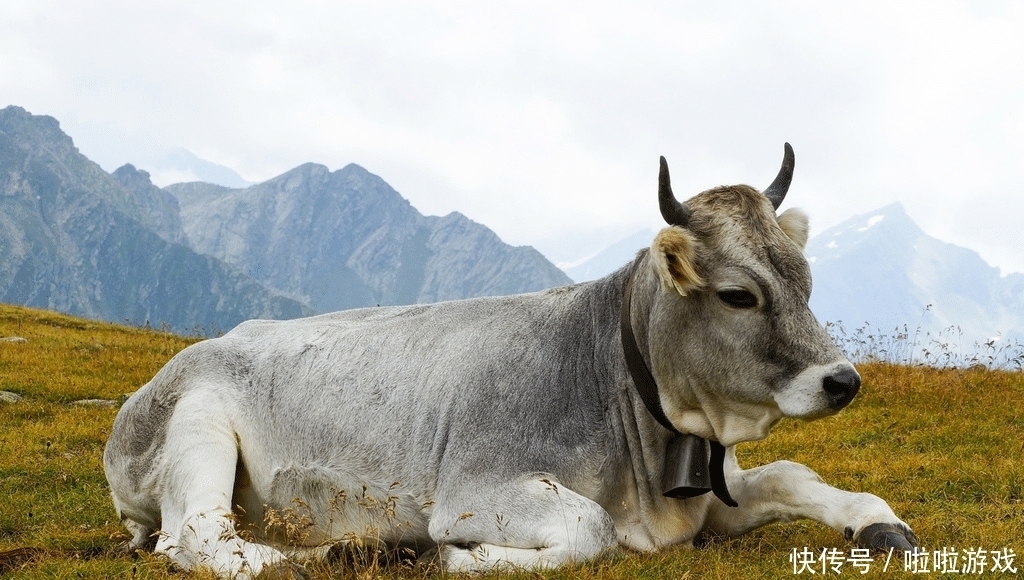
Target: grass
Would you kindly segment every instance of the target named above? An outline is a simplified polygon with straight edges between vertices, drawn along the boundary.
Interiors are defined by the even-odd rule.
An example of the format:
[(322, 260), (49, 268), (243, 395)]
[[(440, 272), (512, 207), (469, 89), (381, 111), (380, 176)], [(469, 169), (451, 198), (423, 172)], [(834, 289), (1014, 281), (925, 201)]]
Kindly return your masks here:
[[(149, 555), (134, 558), (113, 552), (127, 537), (111, 505), (102, 468), (102, 451), (117, 409), (75, 406), (71, 402), (87, 398), (118, 399), (148, 381), (172, 355), (198, 339), (84, 320), (43, 311), (0, 305), (0, 337), (21, 336), (25, 343), (0, 342), (0, 389), (24, 396), (20, 403), (0, 403), (0, 514), (0, 574), (5, 578), (209, 578), (172, 569), (165, 559)], [(767, 440), (739, 447), (740, 463), (748, 467), (784, 458), (804, 463), (836, 487), (879, 494), (913, 527), (927, 549), (957, 548), (1010, 549), (1021, 555), (1015, 566), (1024, 573), (1024, 379), (1024, 372), (959, 365), (941, 369), (923, 365), (874, 362), (859, 365), (865, 387), (852, 405), (837, 416), (811, 423), (784, 421)], [(612, 579), (635, 578), (777, 578), (794, 576), (790, 557), (794, 549), (836, 548), (848, 555), (851, 547), (839, 534), (813, 521), (768, 526), (737, 539), (711, 538), (695, 550), (675, 548), (652, 554), (628, 554), (545, 573), (501, 574), (487, 577)], [(315, 578), (433, 578), (446, 576), (433, 568), (407, 565), (384, 566), (379, 559), (344, 559), (310, 566)], [(883, 560), (875, 560), (867, 578), (905, 577), (901, 563), (882, 573)], [(840, 576), (858, 577), (860, 572), (846, 565)]]
[[(894, 327), (890, 332), (880, 332), (868, 324), (848, 331), (842, 321), (826, 323), (826, 328), (839, 346), (852, 361), (888, 362), (903, 365), (942, 368), (982, 366), (989, 369), (1024, 370), (1024, 344), (1013, 338), (992, 337), (983, 342), (969, 342), (960, 327), (952, 326), (936, 331), (911, 331), (907, 325)], [(928, 304), (925, 314), (932, 308)]]

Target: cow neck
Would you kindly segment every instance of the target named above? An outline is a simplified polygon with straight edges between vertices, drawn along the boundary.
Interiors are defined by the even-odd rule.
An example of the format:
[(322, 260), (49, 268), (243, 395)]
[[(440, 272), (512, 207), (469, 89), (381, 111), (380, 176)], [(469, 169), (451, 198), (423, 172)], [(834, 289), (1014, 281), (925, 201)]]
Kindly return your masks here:
[[(656, 381), (643, 358), (636, 341), (631, 322), (631, 304), (632, 288), (643, 257), (639, 256), (634, 262), (624, 292), (620, 320), (622, 346), (625, 360), (634, 385), (649, 414), (663, 427), (673, 434), (673, 439), (666, 448), (666, 466), (674, 466), (674, 473), (667, 474), (667, 479), (672, 479), (664, 493), (665, 497), (680, 498), (693, 497), (711, 491), (725, 504), (734, 507), (738, 505), (729, 494), (724, 475), (724, 464), (725, 448), (720, 442), (701, 438), (693, 434), (684, 434), (674, 427), (665, 414), (661, 404)], [(706, 484), (710, 478), (710, 487)]]

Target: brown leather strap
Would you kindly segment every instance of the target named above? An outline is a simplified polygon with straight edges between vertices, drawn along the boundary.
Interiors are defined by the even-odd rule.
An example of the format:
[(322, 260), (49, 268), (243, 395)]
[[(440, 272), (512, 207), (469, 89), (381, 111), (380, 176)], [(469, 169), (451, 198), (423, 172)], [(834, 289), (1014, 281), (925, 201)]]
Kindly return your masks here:
[(724, 503), (730, 507), (738, 507), (738, 503), (730, 496), (724, 474), (724, 467), (725, 447), (718, 441), (710, 440), (710, 449), (709, 468), (713, 493)]
[(628, 369), (638, 392), (645, 406), (651, 415), (666, 429), (676, 434), (681, 434), (668, 420), (661, 405), (656, 382), (651, 372), (643, 359), (636, 342), (631, 323), (631, 292), (636, 273), (640, 260), (638, 259), (634, 264), (624, 292), (623, 304), (620, 319), (622, 345)]
[[(656, 382), (640, 352), (632, 329), (631, 318), (631, 292), (636, 273), (643, 257), (639, 257), (634, 263), (625, 288), (620, 318), (620, 331), (624, 357), (633, 382), (648, 412), (665, 428), (679, 437), (684, 435), (674, 427), (668, 419), (661, 405)], [(709, 440), (710, 456), (707, 463), (711, 482), (711, 490), (722, 502), (731, 507), (738, 507), (737, 503), (729, 493), (724, 475), (724, 464), (725, 448), (719, 441)], [(666, 495), (673, 498), (670, 491)], [(695, 494), (706, 493), (698, 491)]]

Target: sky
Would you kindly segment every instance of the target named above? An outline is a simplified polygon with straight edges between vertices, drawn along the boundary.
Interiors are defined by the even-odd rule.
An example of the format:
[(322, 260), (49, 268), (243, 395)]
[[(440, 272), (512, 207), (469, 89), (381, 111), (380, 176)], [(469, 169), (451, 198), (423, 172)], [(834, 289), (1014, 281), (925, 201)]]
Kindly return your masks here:
[(428, 216), (459, 212), (493, 229), (509, 244), (534, 246), (558, 264), (578, 260), (643, 229), (662, 226), (656, 199), (658, 156), (667, 157), (677, 197), (682, 199), (719, 184), (745, 183), (764, 189), (777, 173), (786, 141), (796, 152), (796, 172), (785, 207), (803, 207), (811, 217), (812, 233), (898, 200), (927, 234), (973, 249), (1004, 272), (1024, 272), (1024, 246), (1018, 233), (1024, 199), (1024, 3), (1007, 1), (840, 2), (420, 2), (160, 2), (0, 0), (0, 107), (11, 104), (57, 118), (82, 152), (109, 170), (179, 146), (257, 183), (309, 161), (337, 170), (353, 162), (380, 176)]

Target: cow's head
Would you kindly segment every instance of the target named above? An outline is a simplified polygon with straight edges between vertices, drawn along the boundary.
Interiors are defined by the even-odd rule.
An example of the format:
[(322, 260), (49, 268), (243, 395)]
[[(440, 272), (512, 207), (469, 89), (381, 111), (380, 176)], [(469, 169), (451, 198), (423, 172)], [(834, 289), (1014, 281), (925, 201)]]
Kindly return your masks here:
[(681, 203), (672, 194), (667, 164), (662, 157), (659, 194), (662, 215), (670, 225), (657, 235), (650, 248), (648, 336), (651, 362), (667, 417), (681, 430), (716, 439), (727, 445), (740, 441), (762, 438), (780, 417), (814, 418), (833, 413), (849, 404), (859, 389), (860, 377), (813, 316), (808, 305), (811, 289), (810, 267), (801, 250), (809, 237), (807, 215), (794, 209), (775, 215), (788, 190), (794, 166), (793, 151), (787, 143), (782, 168), (773, 183), (763, 193), (745, 185), (714, 188)]

